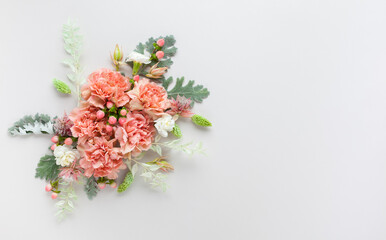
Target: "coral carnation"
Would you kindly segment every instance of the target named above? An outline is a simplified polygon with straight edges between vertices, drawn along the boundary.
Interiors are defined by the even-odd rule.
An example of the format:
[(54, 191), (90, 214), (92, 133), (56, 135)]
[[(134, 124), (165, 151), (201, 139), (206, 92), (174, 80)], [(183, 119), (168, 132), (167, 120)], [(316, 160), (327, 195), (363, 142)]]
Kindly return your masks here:
[(101, 69), (89, 75), (88, 80), (88, 84), (84, 85), (81, 90), (81, 94), (84, 99), (96, 107), (103, 108), (107, 101), (111, 101), (112, 102), (119, 107), (125, 105), (130, 99), (126, 93), (130, 88), (130, 84), (127, 79), (118, 72), (113, 71), (108, 69)]
[(132, 99), (129, 104), (130, 110), (134, 111), (137, 110), (143, 110), (147, 113), (154, 119), (158, 118), (171, 104), (167, 98), (167, 94), (166, 90), (162, 87), (153, 82), (150, 82), (149, 79), (143, 78), (136, 82), (134, 87), (129, 93), (130, 98)]
[(131, 152), (134, 156), (139, 154), (141, 151), (149, 149), (152, 143), (153, 138), (155, 134), (155, 129), (148, 116), (144, 113), (135, 111), (127, 114), (127, 120), (122, 127), (118, 127), (115, 133), (115, 136), (118, 140), (121, 146), (122, 153), (125, 154)]
[(91, 177), (93, 175), (96, 177), (106, 177), (110, 179), (116, 179), (118, 176), (119, 169), (123, 169), (127, 166), (122, 162), (122, 155), (118, 148), (113, 147), (114, 140), (107, 141), (104, 137), (99, 137), (88, 141), (88, 146), (84, 153), (84, 157), (80, 161), (80, 166), (85, 169), (84, 175), (87, 177)]

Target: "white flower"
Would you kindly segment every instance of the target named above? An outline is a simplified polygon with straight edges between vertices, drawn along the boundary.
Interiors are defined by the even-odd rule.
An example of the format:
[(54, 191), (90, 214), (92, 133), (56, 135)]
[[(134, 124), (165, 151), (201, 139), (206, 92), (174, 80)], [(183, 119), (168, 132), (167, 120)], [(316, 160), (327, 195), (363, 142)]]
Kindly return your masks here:
[(69, 146), (57, 146), (54, 151), (54, 155), (56, 159), (56, 163), (57, 165), (61, 165), (63, 167), (68, 166), (80, 157), (78, 150), (74, 149), (73, 149)]
[(162, 116), (164, 117), (158, 118), (160, 119), (155, 120), (155, 126), (158, 132), (162, 137), (166, 137), (168, 136), (168, 132), (172, 131), (175, 125), (175, 121), (171, 115), (167, 114), (166, 114)]
[(144, 51), (144, 54), (142, 54), (134, 51), (130, 53), (126, 59), (126, 62), (130, 62), (132, 61), (140, 63), (147, 64), (151, 63), (150, 57), (151, 57), (150, 53), (149, 53), (146, 51)]

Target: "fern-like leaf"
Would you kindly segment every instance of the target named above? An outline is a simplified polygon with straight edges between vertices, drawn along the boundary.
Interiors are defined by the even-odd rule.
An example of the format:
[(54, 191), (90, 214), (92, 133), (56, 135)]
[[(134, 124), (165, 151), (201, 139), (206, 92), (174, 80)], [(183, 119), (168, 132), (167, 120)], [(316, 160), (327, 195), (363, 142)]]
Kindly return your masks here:
[(60, 189), (61, 191), (59, 195), (59, 201), (55, 204), (57, 208), (57, 211), (56, 216), (57, 216), (59, 220), (63, 220), (67, 215), (73, 212), (74, 208), (74, 202), (77, 198), (72, 182), (60, 181), (59, 184), (61, 187)]
[(14, 123), (12, 127), (8, 129), (8, 132), (12, 135), (17, 135), (38, 134), (52, 134), (54, 133), (53, 128), (53, 124), (50, 117), (46, 114), (37, 114), (33, 116), (31, 115), (27, 115), (18, 121)]
[(36, 167), (36, 172), (35, 177), (38, 178), (44, 179), (47, 181), (53, 180), (57, 178), (60, 171), (60, 166), (56, 165), (56, 161), (54, 156), (50, 155), (46, 155), (41, 158), (37, 168)]
[[(195, 85), (194, 86), (195, 82), (194, 80), (190, 80), (186, 85), (182, 85), (184, 84), (184, 77), (180, 77), (182, 78), (177, 78), (175, 86), (170, 90), (167, 91), (168, 94), (168, 98), (176, 98), (178, 95), (183, 96), (192, 100), (192, 105), (191, 103), (192, 107), (195, 101), (196, 102), (201, 103), (204, 99), (208, 97), (210, 93), (207, 88), (205, 88), (201, 85)], [(167, 90), (173, 80), (170, 76), (169, 78), (164, 81), (163, 83), (163, 87)]]
[(99, 190), (97, 183), (97, 182), (94, 176), (90, 176), (92, 177), (88, 178), (84, 189), (86, 193), (88, 198), (91, 200), (96, 196)]

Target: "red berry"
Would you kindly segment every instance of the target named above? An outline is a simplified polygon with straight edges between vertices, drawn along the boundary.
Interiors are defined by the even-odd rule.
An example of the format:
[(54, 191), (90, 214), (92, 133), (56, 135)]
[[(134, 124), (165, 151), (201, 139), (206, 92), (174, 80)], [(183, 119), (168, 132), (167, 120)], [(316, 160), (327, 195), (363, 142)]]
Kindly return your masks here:
[(56, 199), (58, 195), (57, 193), (53, 192), (51, 195), (52, 200), (53, 199)]

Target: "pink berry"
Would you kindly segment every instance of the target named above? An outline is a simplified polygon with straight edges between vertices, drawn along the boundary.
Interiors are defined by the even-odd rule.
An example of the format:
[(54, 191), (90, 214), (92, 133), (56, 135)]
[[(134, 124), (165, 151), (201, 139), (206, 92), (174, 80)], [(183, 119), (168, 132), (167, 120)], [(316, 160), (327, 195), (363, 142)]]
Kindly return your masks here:
[(120, 115), (125, 116), (127, 115), (127, 110), (123, 109), (120, 111)]
[(113, 129), (114, 128), (110, 125), (106, 125), (106, 130), (107, 132), (111, 132)]
[(124, 125), (125, 121), (126, 123), (126, 118), (119, 118), (119, 123), (120, 125)]
[(101, 189), (104, 189), (106, 185), (105, 183), (98, 183), (98, 187)]
[(45, 191), (49, 192), (50, 190), (51, 192), (52, 188), (51, 184), (47, 184), (45, 187)]
[(157, 45), (161, 47), (164, 45), (165, 41), (164, 39), (160, 39), (157, 41)]
[(114, 125), (117, 121), (117, 120), (114, 116), (110, 116), (108, 122), (112, 125)]
[(108, 101), (106, 105), (108, 107), (106, 108), (110, 108), (109, 109), (113, 107), (113, 103), (109, 101)]
[(64, 142), (64, 144), (69, 145), (71, 145), (73, 142), (71, 138), (66, 138)]
[(109, 185), (113, 188), (116, 188), (117, 187), (117, 183), (115, 182), (114, 182), (111, 184)]
[(157, 53), (156, 51), (156, 56), (158, 59), (162, 59), (164, 56), (164, 52), (162, 51), (158, 51)]
[(102, 110), (98, 110), (100, 111), (97, 111), (97, 117), (98, 119), (102, 119), (105, 115), (105, 114)]
[(134, 81), (139, 81), (140, 76), (139, 75), (135, 75), (133, 78)]
[(55, 144), (53, 144), (50, 149), (53, 151), (54, 151), (57, 145)]
[(57, 136), (53, 136), (51, 139), (51, 140), (53, 143), (57, 143), (59, 141), (59, 137)]
[(58, 195), (57, 193), (53, 192), (51, 195), (52, 200), (53, 199), (56, 199)]

